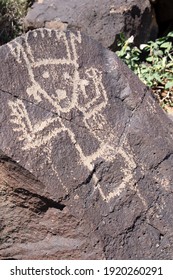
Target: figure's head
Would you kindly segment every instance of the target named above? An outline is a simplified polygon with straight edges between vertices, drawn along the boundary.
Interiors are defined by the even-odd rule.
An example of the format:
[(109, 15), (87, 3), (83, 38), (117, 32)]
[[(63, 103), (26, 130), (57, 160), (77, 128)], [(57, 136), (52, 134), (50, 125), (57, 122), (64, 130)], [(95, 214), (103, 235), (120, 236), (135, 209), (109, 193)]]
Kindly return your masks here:
[(77, 99), (75, 89), (75, 83), (74, 79), (76, 71), (75, 67), (72, 63), (70, 64), (61, 63), (58, 61), (53, 63), (49, 62), (40, 64), (39, 65), (35, 64), (31, 69), (32, 73), (31, 86), (27, 90), (28, 94), (33, 97), (36, 101), (41, 102), (47, 102), (58, 112), (68, 112), (76, 105)]
[(86, 114), (96, 106), (100, 110), (104, 107), (107, 101), (107, 97), (102, 82), (102, 76), (100, 71), (93, 67), (79, 71), (77, 48), (77, 44), (81, 43), (81, 37), (80, 33), (74, 34), (70, 32), (70, 36), (66, 36), (66, 33), (58, 33), (58, 38), (60, 45), (60, 54), (62, 51), (62, 58), (59, 53), (52, 57), (51, 53), (37, 56), (36, 50), (33, 51), (28, 42), (28, 38), (26, 35), (24, 46), (16, 41), (14, 46), (10, 45), (11, 52), (19, 63), (21, 63), (21, 58), (26, 65), (29, 78), (29, 85), (27, 89), (27, 94), (37, 102), (48, 102), (56, 112), (65, 113), (70, 112), (74, 107)]

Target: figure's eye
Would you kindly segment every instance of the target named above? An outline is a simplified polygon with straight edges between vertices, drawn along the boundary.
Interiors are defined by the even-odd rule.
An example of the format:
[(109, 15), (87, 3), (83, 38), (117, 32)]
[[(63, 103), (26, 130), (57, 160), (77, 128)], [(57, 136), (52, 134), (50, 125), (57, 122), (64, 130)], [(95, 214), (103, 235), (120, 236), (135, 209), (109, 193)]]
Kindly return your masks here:
[(46, 71), (44, 73), (43, 71), (42, 77), (46, 79), (49, 78), (49, 73), (50, 72)]

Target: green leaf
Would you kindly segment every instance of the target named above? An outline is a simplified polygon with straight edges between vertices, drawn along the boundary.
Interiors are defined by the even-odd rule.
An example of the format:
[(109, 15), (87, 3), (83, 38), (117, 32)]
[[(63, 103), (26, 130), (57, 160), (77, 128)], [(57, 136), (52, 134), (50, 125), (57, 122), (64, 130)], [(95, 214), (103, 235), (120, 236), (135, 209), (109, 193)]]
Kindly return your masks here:
[(155, 55), (157, 56), (161, 56), (159, 57), (163, 56), (163, 51), (161, 50), (157, 50), (156, 52), (155, 50)]
[(165, 68), (167, 60), (166, 56), (165, 58), (164, 56), (162, 59), (162, 67)]
[(149, 45), (145, 44), (141, 44), (140, 46), (140, 50), (146, 49), (149, 48)]
[(126, 42), (129, 44), (133, 43), (134, 41), (134, 36), (132, 34), (132, 36), (128, 38)]
[(165, 85), (165, 89), (169, 89), (173, 87), (173, 81), (168, 81)]
[(170, 49), (172, 45), (171, 42), (166, 42), (161, 45), (159, 46), (162, 48)]
[(165, 42), (166, 41), (166, 37), (160, 37), (162, 38), (158, 38), (156, 41), (158, 45), (159, 45)]
[(173, 32), (172, 31), (168, 33), (167, 36), (168, 37), (173, 37)]
[(130, 53), (127, 53), (125, 57), (126, 59), (130, 59)]
[(147, 56), (146, 61), (151, 62), (153, 62), (153, 57), (148, 57)]

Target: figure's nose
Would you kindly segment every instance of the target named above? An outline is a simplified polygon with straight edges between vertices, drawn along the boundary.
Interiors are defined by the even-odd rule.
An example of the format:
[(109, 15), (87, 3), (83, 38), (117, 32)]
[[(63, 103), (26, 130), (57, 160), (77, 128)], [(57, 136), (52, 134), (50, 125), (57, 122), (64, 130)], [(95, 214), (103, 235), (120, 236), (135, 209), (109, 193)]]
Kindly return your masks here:
[(67, 96), (66, 91), (62, 89), (57, 89), (56, 91), (57, 99), (60, 101), (66, 98)]

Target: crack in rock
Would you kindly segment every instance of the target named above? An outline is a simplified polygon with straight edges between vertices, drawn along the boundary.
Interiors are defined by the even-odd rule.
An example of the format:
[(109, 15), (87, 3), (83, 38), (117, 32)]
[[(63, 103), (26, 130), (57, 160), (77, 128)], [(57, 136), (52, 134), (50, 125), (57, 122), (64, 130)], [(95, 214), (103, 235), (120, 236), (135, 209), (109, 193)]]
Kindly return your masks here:
[(46, 112), (48, 112), (55, 116), (61, 118), (59, 119), (65, 120), (71, 122), (73, 118), (74, 120), (75, 116), (71, 117), (72, 118), (67, 118), (63, 117), (56, 112), (54, 111), (52, 111), (31, 101), (27, 99), (20, 97), (15, 94), (8, 91), (6, 91), (0, 88), (0, 91), (4, 93), (6, 93), (10, 95), (14, 98), (15, 98), (19, 100), (21, 100), (30, 104), (34, 106), (42, 109)]
[(42, 212), (46, 212), (49, 208), (53, 208), (57, 209), (61, 211), (66, 207), (66, 205), (51, 199), (44, 196), (42, 196), (38, 194), (34, 193), (23, 188), (18, 188), (14, 190), (14, 194), (15, 193), (19, 195), (21, 194), (22, 195), (25, 197), (32, 198), (37, 198), (43, 202), (43, 204), (42, 205), (38, 205), (38, 210)]
[(171, 152), (167, 154), (162, 160), (158, 162), (158, 164), (154, 166), (155, 171), (163, 162), (164, 162), (168, 160), (169, 160), (169, 159), (173, 154), (173, 152)]

